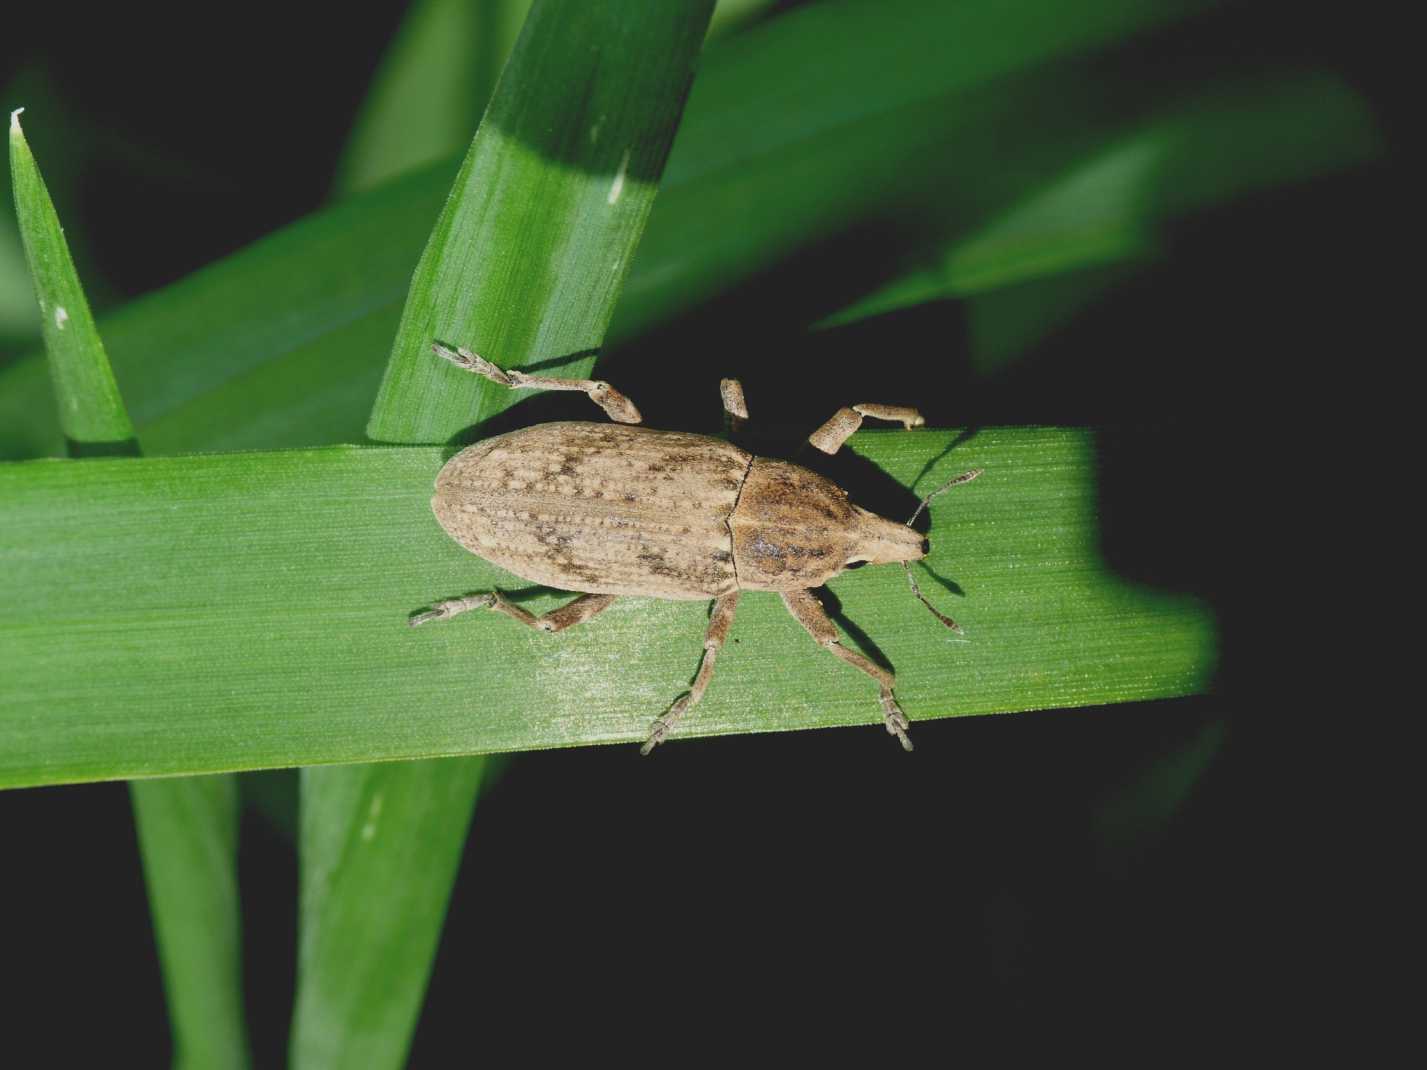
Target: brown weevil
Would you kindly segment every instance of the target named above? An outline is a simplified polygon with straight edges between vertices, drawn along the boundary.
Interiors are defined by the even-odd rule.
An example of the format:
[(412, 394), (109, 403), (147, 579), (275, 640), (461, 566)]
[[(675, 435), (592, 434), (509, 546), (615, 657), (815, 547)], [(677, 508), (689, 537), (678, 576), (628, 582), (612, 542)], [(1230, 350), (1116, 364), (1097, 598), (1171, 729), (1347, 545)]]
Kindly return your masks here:
[[(924, 499), (903, 525), (857, 507), (836, 483), (794, 463), (754, 456), (720, 438), (643, 428), (635, 404), (603, 381), (548, 378), (504, 370), (465, 349), (433, 344), (436, 355), (508, 388), (583, 391), (617, 423), (549, 422), (487, 439), (454, 455), (438, 475), (431, 507), (443, 529), (467, 550), (533, 583), (580, 593), (573, 601), (538, 618), (494, 592), (445, 600), (409, 619), (414, 626), (478, 608), (494, 609), (532, 628), (552, 633), (591, 619), (621, 595), (683, 600), (714, 599), (700, 666), (690, 689), (655, 721), (641, 752), (648, 755), (703, 696), (742, 590), (777, 591), (789, 611), (821, 646), (878, 682), (885, 728), (910, 751), (909, 722), (893, 696), (894, 674), (840, 643), (837, 631), (813, 590), (855, 563), (902, 563), (914, 593), (948, 628), (961, 629), (927, 602), (912, 577), (909, 564), (926, 556), (930, 544), (910, 526), (933, 497), (980, 474), (977, 469), (954, 478)], [(808, 438), (813, 447), (833, 455), (867, 416), (899, 422), (909, 429), (925, 423), (915, 408), (860, 403), (840, 410)], [(727, 378), (720, 383), (724, 409), (734, 430), (748, 417), (740, 383)]]

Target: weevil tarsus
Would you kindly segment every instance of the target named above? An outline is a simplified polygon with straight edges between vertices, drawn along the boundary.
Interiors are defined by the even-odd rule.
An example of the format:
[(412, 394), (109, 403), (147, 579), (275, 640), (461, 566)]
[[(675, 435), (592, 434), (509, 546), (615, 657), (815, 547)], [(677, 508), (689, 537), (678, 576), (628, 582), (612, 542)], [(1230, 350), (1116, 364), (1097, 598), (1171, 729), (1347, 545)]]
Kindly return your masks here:
[(462, 347), (453, 348), (438, 342), (431, 345), (435, 353), (463, 370), (471, 372), (510, 389), (530, 389), (583, 392), (618, 423), (637, 424), (642, 423), (642, 416), (632, 401), (607, 382), (600, 380), (570, 379), (534, 376), (515, 370), (504, 370), (476, 354)]
[(492, 609), (536, 630), (548, 633), (555, 633), (590, 619), (614, 602), (618, 596), (602, 594), (585, 594), (560, 607), (537, 617), (521, 607), (510, 602), (498, 592), (486, 592), (438, 602), (430, 610), (411, 617), (408, 622), (412, 627), (439, 620), (447, 620), (462, 613), (479, 608)]

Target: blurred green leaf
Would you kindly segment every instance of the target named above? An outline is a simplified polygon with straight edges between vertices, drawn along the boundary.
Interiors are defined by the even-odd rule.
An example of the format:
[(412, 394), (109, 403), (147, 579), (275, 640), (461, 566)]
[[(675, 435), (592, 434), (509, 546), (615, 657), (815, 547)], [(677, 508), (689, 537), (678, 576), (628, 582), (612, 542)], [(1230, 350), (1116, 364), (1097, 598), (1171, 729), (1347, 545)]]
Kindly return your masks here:
[(369, 189), (416, 168), (441, 161), (462, 149), (476, 128), (532, 0), (417, 0), (405, 14), (399, 31), (382, 62), (338, 170), (337, 191), (344, 194)]
[[(522, 583), (462, 550), (433, 523), (427, 499), (443, 453), (435, 448), (339, 448), (273, 453), (0, 465), (0, 495), (7, 517), (0, 554), (0, 739), (0, 786), (475, 753), (642, 739), (650, 721), (686, 686), (696, 666), (707, 607), (699, 604), (625, 599), (585, 626), (550, 637), (485, 613), (414, 631), (406, 618), (434, 598)], [(898, 694), (912, 719), (1135, 700), (1193, 693), (1205, 688), (1215, 668), (1215, 629), (1202, 603), (1124, 584), (1098, 559), (1094, 452), (1089, 434), (1076, 431), (1000, 429), (980, 432), (939, 463), (952, 432), (860, 432), (849, 444), (898, 484), (925, 492), (950, 472), (981, 465), (987, 474), (934, 505), (930, 567), (967, 593), (954, 599), (924, 573), (921, 585), (966, 627), (965, 642), (944, 631), (911, 598), (899, 569), (865, 568), (831, 583), (844, 612), (898, 670)], [(679, 736), (878, 723), (875, 693), (863, 676), (817, 650), (774, 596), (746, 595), (713, 685)], [(533, 612), (551, 608), (568, 597), (539, 595), (528, 601)]]
[(1180, 811), (1222, 747), (1228, 734), (1228, 721), (1220, 718), (1208, 723), (1192, 738), (1176, 746), (1168, 753), (1138, 769), (1127, 781), (1119, 784), (1101, 800), (1093, 815), (1093, 831), (1102, 866), (1123, 870), (1131, 857), (1163, 834), (1176, 813)]
[(1333, 78), (1284, 72), (1276, 79), (1217, 86), (1092, 150), (997, 217), (971, 229), (949, 228), (941, 243), (908, 250), (915, 265), (825, 321), (830, 326), (932, 300), (970, 295), (1053, 274), (1158, 254), (1162, 229), (1170, 220), (1256, 190), (1342, 171), (1372, 159), (1382, 151), (1381, 141), (1362, 102), (1350, 88)]

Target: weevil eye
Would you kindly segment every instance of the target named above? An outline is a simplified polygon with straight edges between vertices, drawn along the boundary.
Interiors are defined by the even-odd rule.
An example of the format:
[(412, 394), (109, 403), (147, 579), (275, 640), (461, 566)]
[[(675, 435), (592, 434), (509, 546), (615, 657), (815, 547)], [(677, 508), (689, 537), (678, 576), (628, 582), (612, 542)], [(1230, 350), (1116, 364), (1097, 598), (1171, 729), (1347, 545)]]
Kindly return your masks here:
[(844, 568), (850, 570), (863, 567), (867, 562), (863, 559), (852, 559), (845, 563)]
[(921, 552), (924, 557), (929, 555), (931, 547), (929, 539), (923, 538), (921, 545)]

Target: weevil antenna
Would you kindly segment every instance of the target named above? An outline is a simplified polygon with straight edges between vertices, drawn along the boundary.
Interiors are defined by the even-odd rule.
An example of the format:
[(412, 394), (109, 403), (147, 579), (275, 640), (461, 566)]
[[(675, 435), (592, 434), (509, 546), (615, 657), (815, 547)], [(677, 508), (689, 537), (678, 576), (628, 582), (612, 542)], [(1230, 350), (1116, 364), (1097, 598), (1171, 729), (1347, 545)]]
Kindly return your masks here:
[[(973, 469), (951, 479), (923, 498), (914, 512), (907, 522), (907, 526), (912, 526), (933, 499), (952, 487), (970, 482), (983, 473), (984, 469)], [(910, 587), (913, 594), (941, 623), (958, 634), (964, 634), (962, 629), (953, 619), (939, 611), (922, 593), (916, 581), (910, 566), (910, 562), (903, 562)]]

